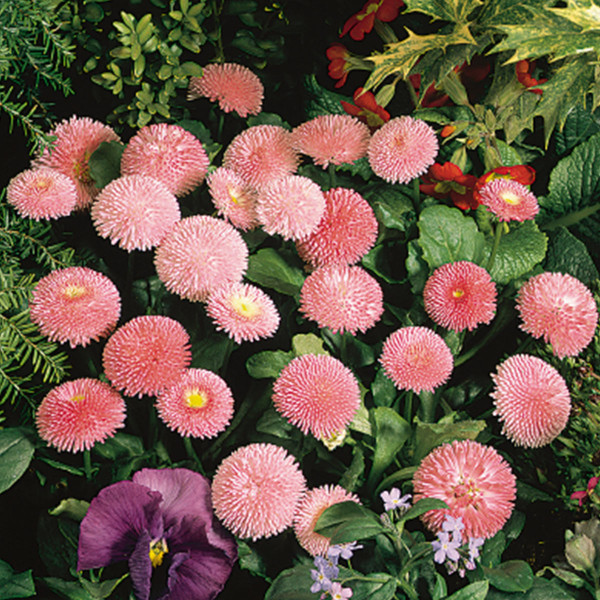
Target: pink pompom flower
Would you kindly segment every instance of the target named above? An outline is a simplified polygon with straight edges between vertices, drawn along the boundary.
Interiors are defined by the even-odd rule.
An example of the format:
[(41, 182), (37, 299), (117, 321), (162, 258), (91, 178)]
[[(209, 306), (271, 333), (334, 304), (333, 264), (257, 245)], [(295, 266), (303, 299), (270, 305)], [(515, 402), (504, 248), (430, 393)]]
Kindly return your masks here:
[(425, 311), (435, 323), (445, 328), (456, 331), (473, 330), (480, 324), (487, 324), (493, 319), (496, 309), (496, 287), (489, 274), (484, 268), (468, 261), (459, 261), (445, 264), (436, 269), (426, 282), (423, 293)]
[(414, 495), (414, 502), (424, 498), (437, 498), (448, 503), (449, 509), (438, 509), (426, 512), (422, 518), (427, 527), (434, 532), (441, 531), (444, 522), (448, 516), (456, 520), (461, 519), (464, 526), (462, 533), (466, 540), (474, 538), (490, 538), (500, 530), (511, 515), (516, 495), (516, 479), (509, 465), (495, 449), (471, 440), (464, 440), (441, 445), (429, 453), (421, 462), (413, 477)]
[(351, 501), (359, 503), (359, 499), (356, 495), (349, 492), (339, 485), (324, 485), (307, 491), (303, 496), (298, 506), (294, 519), (294, 532), (300, 545), (312, 556), (326, 556), (330, 545), (330, 539), (314, 531), (317, 521), (324, 511), (331, 506), (342, 502)]
[(423, 390), (432, 392), (439, 386), (448, 380), (453, 369), (453, 356), (447, 345), (441, 337), (429, 328), (417, 326), (411, 326), (398, 329), (389, 336), (384, 343), (380, 360), (386, 375), (393, 381), (397, 388), (404, 390), (411, 390), (418, 394)]
[(203, 182), (209, 166), (209, 158), (200, 141), (191, 133), (180, 126), (172, 124), (161, 123), (144, 126), (130, 139), (124, 150), (121, 160), (121, 175), (144, 175), (158, 179), (176, 196), (183, 196), (190, 192)]
[(272, 300), (264, 291), (250, 284), (234, 283), (219, 288), (209, 296), (206, 309), (208, 315), (216, 325), (217, 330), (224, 330), (238, 345), (243, 341), (255, 341), (261, 338), (272, 337), (279, 325), (280, 317), (276, 307)]
[(240, 281), (246, 271), (248, 262), (248, 247), (238, 231), (226, 221), (205, 215), (195, 215), (180, 220), (169, 232), (155, 251), (155, 265), (158, 276), (165, 285), (167, 290), (193, 302), (207, 300), (210, 294), (222, 286)]
[(273, 386), (273, 403), (278, 412), (292, 424), (298, 426), (304, 434), (310, 433), (318, 439), (326, 439), (345, 429), (355, 416), (360, 404), (360, 392), (358, 383), (352, 372), (340, 360), (328, 355), (303, 354), (295, 358), (283, 368)]
[(592, 341), (598, 322), (598, 309), (593, 296), (588, 288), (576, 278), (568, 274), (545, 272), (531, 278), (521, 286), (517, 297), (516, 306), (522, 321), (520, 328), (536, 338), (543, 338), (545, 342), (550, 343), (554, 354), (560, 358), (577, 355)]
[(29, 307), (31, 320), (39, 327), (41, 333), (52, 341), (67, 343), (73, 348), (80, 345), (85, 347), (91, 342), (107, 336), (115, 327), (119, 319), (121, 310), (121, 302), (118, 290), (111, 280), (104, 275), (87, 267), (69, 267), (53, 271), (39, 280), (32, 293)]
[(358, 193), (351, 189), (339, 187), (330, 189), (324, 193), (325, 201), (325, 208), (324, 213), (316, 229), (309, 235), (295, 243), (300, 257), (314, 267), (341, 263), (352, 264), (360, 260), (374, 245), (377, 237), (378, 223), (372, 208), (366, 200)]
[(212, 501), (216, 515), (227, 529), (237, 536), (254, 540), (270, 537), (279, 533), (291, 526), (299, 501), (306, 488), (306, 481), (295, 459), (283, 448), (272, 444), (256, 443), (238, 448), (220, 464), (212, 481)]
[(95, 185), (89, 170), (89, 159), (102, 142), (120, 142), (120, 138), (109, 126), (88, 117), (81, 117), (73, 116), (69, 119), (61, 121), (49, 134), (55, 138), (49, 146), (33, 162), (33, 167), (47, 167), (52, 168), (70, 177), (74, 182), (77, 188), (77, 209), (87, 208), (92, 202), (99, 190)]
[(225, 151), (222, 166), (234, 171), (249, 185), (254, 188), (259, 188), (281, 177), (295, 173), (299, 163), (299, 156), (292, 146), (291, 133), (283, 127), (272, 125), (257, 125), (245, 129), (232, 140)]
[(481, 203), (487, 207), (500, 221), (523, 221), (533, 219), (539, 211), (538, 201), (534, 194), (524, 185), (514, 180), (501, 177), (493, 179), (483, 186), (479, 193)]
[(130, 396), (156, 395), (175, 382), (189, 365), (191, 356), (188, 334), (180, 323), (166, 316), (154, 315), (144, 315), (132, 319), (117, 329), (108, 340), (103, 350), (103, 366), (105, 374), (114, 387)]
[(261, 189), (257, 201), (257, 217), (264, 230), (271, 235), (279, 234), (286, 240), (300, 240), (312, 233), (317, 227), (325, 211), (325, 198), (320, 186), (307, 177), (294, 175), (287, 175), (279, 178)]
[(91, 214), (93, 223), (100, 237), (107, 238), (113, 243), (128, 251), (149, 249), (159, 244), (169, 230), (181, 217), (178, 200), (160, 180), (144, 175), (131, 175), (117, 178), (104, 187), (92, 205)]
[(234, 399), (227, 383), (218, 375), (208, 370), (191, 368), (183, 372), (177, 380), (159, 394), (156, 401), (157, 410), (160, 418), (170, 429), (185, 437), (212, 438), (225, 429), (229, 423), (233, 414), (234, 406)]
[(370, 141), (368, 149), (368, 157), (370, 165), (376, 175), (391, 183), (407, 183), (425, 172), (435, 161), (438, 151), (438, 142), (434, 130), (424, 121), (407, 116), (401, 116), (390, 120), (374, 133)]
[(570, 395), (566, 382), (557, 370), (540, 358), (523, 354), (518, 354), (510, 357), (498, 366), (496, 374), (491, 374), (495, 387), (491, 394), (495, 407), (494, 413), (503, 424), (502, 433), (516, 445), (527, 447), (539, 447), (548, 444), (560, 434), (567, 424), (571, 407)]
[(245, 231), (251, 230), (258, 226), (256, 211), (257, 191), (243, 181), (241, 177), (232, 170), (220, 166), (207, 177), (207, 183), (210, 196), (218, 214), (226, 219), (235, 227)]
[(318, 116), (296, 127), (292, 132), (292, 142), (294, 147), (298, 152), (310, 156), (315, 164), (326, 169), (330, 164), (337, 165), (344, 163), (352, 163), (366, 155), (370, 137), (370, 131), (367, 125), (356, 118), (349, 115), (335, 114), (329, 114)]
[(240, 117), (259, 114), (262, 108), (262, 103), (264, 95), (264, 88), (258, 76), (246, 67), (235, 63), (214, 63), (205, 66), (201, 77), (191, 77), (188, 89), (188, 100), (193, 100), (202, 97), (206, 97), (212, 102), (218, 101), (220, 109), (226, 112), (236, 111)]
[(354, 335), (359, 331), (364, 332), (374, 326), (383, 314), (383, 292), (377, 280), (361, 267), (344, 265), (331, 265), (318, 268), (306, 278), (301, 290), (300, 303), (300, 310), (308, 319), (317, 323), (320, 328), (328, 327), (334, 333), (342, 333), (347, 331)]
[(9, 204), (13, 205), (22, 218), (30, 218), (38, 221), (42, 219), (56, 219), (70, 214), (76, 206), (78, 197), (77, 188), (73, 180), (67, 175), (49, 167), (24, 170), (10, 180), (6, 190), (6, 198)]
[(78, 452), (92, 448), (97, 442), (102, 442), (115, 434), (116, 430), (124, 427), (125, 415), (125, 404), (120, 394), (107, 384), (99, 380), (87, 378), (82, 378), (66, 382), (52, 389), (41, 402), (36, 414), (36, 424), (40, 437), (50, 445), (61, 451)]

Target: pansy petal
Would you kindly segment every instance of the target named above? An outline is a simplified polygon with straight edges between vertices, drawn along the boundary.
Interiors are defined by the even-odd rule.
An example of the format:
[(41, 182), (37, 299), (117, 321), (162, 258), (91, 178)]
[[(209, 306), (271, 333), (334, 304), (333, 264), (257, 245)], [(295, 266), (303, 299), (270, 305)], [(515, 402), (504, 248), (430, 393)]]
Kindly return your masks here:
[(150, 555), (150, 546), (152, 539), (149, 533), (145, 531), (139, 537), (134, 550), (129, 559), (129, 569), (134, 593), (136, 600), (149, 600), (151, 589), (152, 565)]
[(149, 529), (150, 525), (147, 516), (156, 513), (161, 497), (160, 493), (154, 492), (144, 486), (128, 481), (121, 481), (101, 490), (97, 497), (93, 499), (80, 527), (78, 558), (78, 570), (102, 567), (128, 558), (133, 551), (142, 531)]
[(233, 563), (226, 555), (213, 548), (208, 547), (201, 550), (190, 550), (186, 553), (174, 554), (169, 570), (168, 581), (168, 600), (213, 600), (221, 591), (231, 572)]

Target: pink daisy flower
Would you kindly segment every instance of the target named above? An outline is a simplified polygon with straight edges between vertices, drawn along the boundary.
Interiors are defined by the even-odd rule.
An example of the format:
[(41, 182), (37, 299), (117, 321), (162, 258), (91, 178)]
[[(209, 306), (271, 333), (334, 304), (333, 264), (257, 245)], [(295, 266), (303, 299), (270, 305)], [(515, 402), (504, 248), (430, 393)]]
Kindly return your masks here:
[(209, 164), (209, 158), (200, 141), (194, 135), (178, 125), (162, 123), (148, 125), (140, 129), (129, 141), (124, 150), (121, 160), (121, 175), (144, 175), (158, 179), (176, 196), (183, 196), (195, 189), (205, 178)]
[(190, 436), (200, 438), (212, 438), (225, 429), (229, 423), (233, 414), (234, 406), (234, 400), (230, 389), (224, 380), (219, 376), (211, 371), (200, 369), (186, 369), (175, 382), (159, 394), (156, 401), (157, 410), (160, 418), (170, 429), (185, 437)]
[(368, 146), (368, 157), (370, 165), (376, 175), (391, 183), (407, 183), (425, 172), (434, 162), (438, 152), (438, 142), (434, 130), (423, 121), (407, 116), (401, 116), (390, 120), (374, 133)]
[(191, 357), (188, 334), (180, 323), (168, 317), (155, 315), (147, 315), (134, 318), (118, 328), (108, 340), (103, 350), (103, 366), (105, 374), (114, 387), (130, 396), (156, 395), (177, 381), (190, 363)]
[(425, 327), (410, 326), (398, 329), (389, 336), (384, 343), (380, 360), (386, 375), (393, 381), (397, 388), (404, 390), (411, 390), (418, 394), (423, 390), (433, 392), (435, 388), (447, 381), (453, 369), (453, 357), (450, 350), (442, 338), (432, 330)]
[(249, 69), (239, 64), (233, 63), (213, 64), (204, 66), (202, 77), (191, 77), (188, 92), (188, 100), (193, 100), (202, 97), (206, 97), (212, 102), (218, 101), (220, 109), (226, 112), (236, 111), (241, 117), (260, 114), (264, 93), (264, 89), (259, 77)]
[(533, 219), (539, 211), (537, 199), (531, 191), (524, 185), (516, 181), (502, 177), (493, 179), (483, 186), (480, 191), (480, 195), (481, 203), (487, 207), (501, 221), (523, 221)]
[(52, 168), (70, 177), (74, 182), (77, 188), (77, 209), (88, 208), (99, 191), (89, 173), (89, 158), (102, 142), (120, 141), (119, 137), (112, 128), (100, 122), (87, 117), (72, 116), (69, 120), (62, 120), (49, 134), (56, 137), (49, 147), (44, 149), (41, 155), (33, 161), (33, 167), (47, 167)]
[(238, 231), (231, 225), (223, 220), (204, 215), (195, 215), (181, 220), (174, 226), (156, 249), (155, 258), (155, 266), (159, 277), (169, 291), (191, 301), (206, 301), (210, 294), (222, 286), (240, 281), (246, 271), (248, 262), (248, 248)]
[(208, 176), (207, 183), (210, 196), (219, 215), (225, 218), (234, 226), (244, 231), (254, 229), (258, 224), (256, 213), (256, 207), (257, 193), (255, 189), (246, 184), (240, 176), (232, 170), (224, 167), (219, 167)]
[(496, 374), (491, 374), (496, 387), (491, 394), (496, 408), (493, 414), (498, 416), (503, 425), (502, 433), (516, 445), (528, 447), (538, 447), (548, 444), (560, 434), (566, 425), (570, 414), (571, 404), (569, 391), (565, 381), (556, 369), (538, 357), (521, 354), (512, 356), (499, 365)]
[(294, 532), (299, 543), (311, 556), (326, 556), (330, 545), (330, 539), (314, 531), (317, 521), (324, 511), (331, 506), (342, 502), (349, 501), (360, 503), (359, 499), (356, 495), (349, 492), (339, 485), (325, 485), (306, 491), (301, 500), (294, 517)]
[(433, 510), (424, 514), (422, 518), (427, 527), (434, 532), (441, 531), (443, 522), (447, 516), (457, 519), (461, 518), (464, 526), (463, 535), (467, 540), (473, 538), (490, 538), (500, 530), (511, 515), (516, 495), (516, 479), (509, 465), (495, 449), (471, 440), (464, 440), (441, 445), (436, 448), (423, 459), (413, 477), (414, 495), (414, 503), (423, 498), (437, 498), (446, 502), (450, 508)]
[(352, 163), (366, 155), (370, 137), (370, 131), (367, 125), (349, 115), (330, 114), (318, 116), (296, 127), (292, 132), (292, 142), (294, 147), (298, 152), (310, 156), (315, 164), (326, 169), (330, 164), (339, 165), (343, 163)]
[(280, 178), (262, 188), (259, 194), (257, 204), (257, 217), (264, 230), (271, 235), (279, 234), (286, 240), (298, 240), (306, 237), (316, 229), (325, 211), (325, 197), (318, 184), (306, 177), (295, 175), (288, 175)]
[(76, 185), (70, 177), (54, 169), (46, 167), (41, 167), (23, 171), (11, 179), (6, 189), (6, 198), (9, 204), (15, 207), (19, 215), (24, 218), (30, 218), (38, 221), (42, 219), (56, 219), (70, 214), (76, 206), (78, 194)]
[(588, 288), (576, 278), (568, 274), (544, 272), (529, 279), (519, 290), (516, 303), (522, 322), (520, 328), (536, 338), (543, 337), (544, 341), (551, 344), (554, 354), (560, 358), (578, 355), (592, 341), (598, 322), (598, 310), (593, 296)]
[(95, 227), (100, 237), (109, 238), (111, 242), (128, 251), (149, 249), (158, 244), (175, 223), (181, 218), (178, 200), (163, 183), (151, 177), (143, 175), (131, 175), (118, 178), (109, 183), (100, 193), (92, 206), (91, 215)]
[(67, 343), (73, 348), (80, 345), (84, 347), (90, 343), (106, 336), (115, 328), (120, 316), (121, 302), (118, 290), (111, 280), (102, 274), (86, 267), (69, 267), (53, 271), (38, 281), (32, 293), (29, 307), (31, 320), (39, 327), (41, 333), (52, 341)]
[(61, 451), (79, 452), (83, 450), (88, 450), (98, 442), (103, 442), (106, 438), (114, 436), (116, 430), (124, 427), (125, 415), (125, 404), (121, 396), (107, 384), (99, 380), (82, 378), (64, 383), (52, 389), (41, 402), (36, 414), (36, 424), (40, 437), (50, 445)]
[(480, 324), (487, 324), (493, 319), (496, 309), (496, 288), (488, 272), (483, 268), (469, 261), (460, 261), (444, 264), (436, 269), (427, 281), (423, 291), (424, 305), (426, 312), (435, 323), (445, 328), (456, 331), (473, 330)]
[(315, 230), (309, 235), (296, 243), (297, 249), (301, 259), (315, 267), (338, 263), (353, 264), (362, 258), (374, 245), (377, 237), (378, 223), (372, 208), (360, 194), (348, 188), (332, 188), (324, 193), (325, 201), (325, 208), (323, 216)]
[(383, 294), (379, 284), (367, 271), (357, 266), (351, 267), (347, 265), (332, 265), (319, 268), (307, 277), (301, 289), (300, 310), (308, 319), (317, 323), (320, 328), (328, 327), (334, 333), (342, 333), (348, 330), (353, 336), (358, 331), (364, 332), (374, 326), (383, 313)]
[(271, 444), (257, 443), (239, 448), (221, 462), (213, 479), (212, 486), (212, 501), (216, 515), (227, 529), (237, 536), (254, 540), (261, 538), (267, 538), (277, 534), (291, 526), (298, 503), (306, 488), (306, 481), (294, 457), (281, 447)]
[(352, 421), (360, 404), (360, 390), (356, 379), (351, 371), (340, 360), (328, 355), (305, 354), (295, 358), (283, 368), (273, 386), (273, 402), (278, 412), (292, 424), (298, 426), (305, 435), (309, 432), (318, 439), (328, 438), (344, 429)]
[(279, 325), (280, 317), (276, 307), (272, 300), (265, 292), (253, 285), (240, 283), (234, 283), (219, 288), (209, 296), (206, 309), (208, 315), (216, 325), (217, 330), (223, 330), (239, 344), (243, 341), (255, 341), (261, 338), (272, 337)]
[(234, 171), (249, 185), (254, 188), (259, 188), (279, 178), (296, 172), (299, 162), (299, 156), (292, 146), (291, 133), (282, 127), (274, 125), (258, 125), (247, 128), (234, 138), (225, 151), (223, 159), (223, 166)]

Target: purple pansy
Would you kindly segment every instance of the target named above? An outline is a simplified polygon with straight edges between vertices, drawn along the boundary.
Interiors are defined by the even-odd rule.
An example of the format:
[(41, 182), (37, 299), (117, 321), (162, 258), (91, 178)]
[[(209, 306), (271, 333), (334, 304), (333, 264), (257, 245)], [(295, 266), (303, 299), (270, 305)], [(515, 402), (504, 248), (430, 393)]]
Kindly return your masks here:
[(78, 556), (78, 570), (97, 568), (121, 561), (128, 560), (131, 579), (136, 600), (148, 600), (151, 596), (157, 600), (212, 600), (219, 594), (228, 578), (237, 557), (236, 541), (215, 519), (211, 505), (209, 481), (203, 476), (187, 469), (174, 469), (144, 469), (134, 474), (132, 481), (120, 481), (103, 489), (92, 501), (80, 529)]

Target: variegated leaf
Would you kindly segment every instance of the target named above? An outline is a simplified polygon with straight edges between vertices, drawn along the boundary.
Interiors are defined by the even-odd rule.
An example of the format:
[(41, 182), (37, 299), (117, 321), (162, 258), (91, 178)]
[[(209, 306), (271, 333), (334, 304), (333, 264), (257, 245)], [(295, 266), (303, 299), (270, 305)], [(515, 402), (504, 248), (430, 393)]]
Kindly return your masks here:
[(475, 9), (484, 3), (480, 0), (406, 0), (407, 7), (406, 12), (422, 12), (436, 19), (444, 20), (456, 23), (462, 23), (466, 21), (468, 17)]

